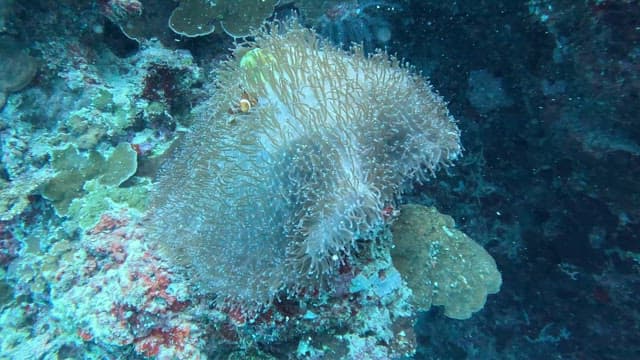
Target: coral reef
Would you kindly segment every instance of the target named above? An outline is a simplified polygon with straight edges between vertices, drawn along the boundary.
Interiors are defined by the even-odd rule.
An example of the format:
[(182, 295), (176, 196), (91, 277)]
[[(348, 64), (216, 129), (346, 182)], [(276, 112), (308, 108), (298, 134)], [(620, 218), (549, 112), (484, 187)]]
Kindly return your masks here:
[[(344, 227), (357, 234), (342, 252), (331, 247), (327, 272), (313, 272), (303, 248), (307, 234), (295, 234), (278, 244), (261, 234), (235, 246), (249, 253), (230, 272), (246, 269), (259, 254), (277, 259), (259, 281), (290, 268), (291, 283), (266, 284), (282, 290), (259, 310), (243, 301), (223, 301), (224, 289), (201, 289), (195, 267), (179, 267), (148, 226), (154, 214), (147, 205), (159, 164), (167, 157), (199, 171), (223, 175), (210, 183), (255, 199), (254, 178), (233, 176), (251, 169), (259, 162), (263, 171), (297, 169), (263, 183), (263, 191), (286, 183), (304, 195), (344, 185), (346, 176), (320, 178), (302, 190), (295, 188), (331, 165), (343, 175), (368, 163), (344, 168), (343, 157), (358, 159), (375, 151), (350, 154), (338, 147), (305, 146), (305, 140), (278, 155), (269, 137), (260, 137), (260, 153), (256, 153), (254, 127), (273, 124), (265, 114), (276, 111), (287, 125), (300, 115), (336, 111), (311, 106), (303, 112), (289, 111), (277, 86), (265, 89), (275, 71), (300, 100), (314, 97), (313, 87), (299, 87), (314, 76), (294, 77), (283, 70), (306, 55), (278, 61), (259, 33), (260, 51), (251, 42), (220, 68), (215, 68), (234, 39), (225, 35), (219, 21), (202, 12), (203, 31), (215, 24), (214, 34), (192, 38), (174, 33), (167, 24), (171, 13), (187, 1), (116, 0), (0, 1), (0, 34), (11, 43), (5, 54), (37, 62), (37, 72), (25, 88), (8, 93), (0, 118), (0, 359), (200, 359), (634, 359), (640, 351), (638, 340), (640, 272), (640, 198), (637, 185), (640, 174), (640, 70), (640, 4), (634, 0), (531, 0), (524, 2), (469, 0), (446, 2), (411, 0), (280, 1), (272, 17), (279, 22), (294, 16), (317, 31), (320, 19), (336, 44), (370, 39), (427, 75), (457, 120), (466, 156), (434, 177), (404, 184), (389, 192), (402, 198), (384, 205), (370, 227)], [(104, 166), (117, 148), (128, 160), (123, 167), (106, 166), (76, 187), (64, 215), (42, 194), (46, 184), (71, 172), (70, 165), (59, 167), (56, 158), (69, 148), (69, 159), (99, 154)], [(190, 237), (191, 225), (215, 215), (232, 224), (234, 202), (206, 204), (207, 193), (192, 203), (192, 222), (175, 223), (178, 236)], [(283, 194), (276, 192), (256, 205), (264, 211), (246, 215), (240, 227), (252, 230)], [(370, 115), (374, 110), (360, 111), (361, 93), (333, 91), (326, 103), (346, 98), (352, 106), (345, 116)], [(213, 153), (204, 165), (193, 160), (202, 148), (229, 149), (241, 138), (244, 152)], [(162, 189), (176, 199), (195, 182), (188, 173)], [(295, 214), (294, 219), (330, 214), (316, 197), (306, 205), (314, 212)], [(257, 0), (218, 2), (251, 13)], [(332, 46), (314, 42), (309, 53), (328, 59)], [(263, 18), (250, 25), (227, 14), (224, 26), (258, 27)], [(498, 279), (489, 252), (505, 279), (498, 296), (485, 296), (497, 287)], [(310, 169), (304, 165), (326, 153), (329, 159)], [(361, 73), (347, 73), (346, 80), (360, 85)], [(334, 61), (331, 74), (340, 75), (342, 61)], [(315, 143), (349, 139), (317, 136)], [(236, 281), (253, 289), (251, 275)], [(374, 69), (385, 57), (372, 52)], [(298, 132), (321, 134), (313, 125)], [(0, 67), (0, 77), (15, 75)], [(412, 104), (399, 113), (411, 116)], [(322, 87), (344, 86), (340, 80)], [(78, 170), (90, 169), (82, 159)], [(289, 214), (268, 214), (281, 219)]]
[[(373, 350), (383, 358), (399, 357), (415, 352), (414, 312), (409, 302), (411, 293), (390, 260), (391, 238), (387, 225), (394, 213), (390, 204), (411, 179), (424, 179), (440, 165), (458, 156), (458, 131), (441, 101), (420, 78), (396, 60), (380, 53), (368, 61), (360, 50), (352, 55), (321, 45), (313, 34), (296, 26), (292, 35), (262, 35), (250, 49), (238, 49), (237, 59), (226, 62), (218, 72), (206, 74), (186, 50), (166, 50), (159, 41), (142, 41), (138, 52), (122, 59), (103, 46), (92, 46), (102, 31), (93, 12), (83, 8), (89, 16), (82, 20), (88, 30), (82, 41), (66, 30), (69, 24), (52, 23), (46, 30), (34, 26), (32, 46), (43, 60), (38, 84), (15, 94), (2, 113), (2, 219), (0, 223), (0, 289), (7, 294), (0, 298), (0, 353), (16, 358), (38, 357), (149, 358), (189, 359), (214, 355), (227, 358), (270, 357), (361, 357)], [(211, 150), (224, 152), (234, 139), (243, 139), (244, 151), (256, 150), (246, 140), (261, 133), (250, 121), (271, 120), (286, 111), (284, 88), (271, 88), (266, 79), (286, 72), (290, 65), (269, 70), (286, 42), (296, 39), (316, 55), (332, 57), (327, 67), (342, 66), (342, 78), (322, 86), (331, 92), (358, 87), (366, 90), (344, 110), (335, 99), (316, 97), (327, 109), (307, 109), (314, 117), (327, 116), (332, 124), (349, 129), (344, 119), (357, 119), (350, 131), (309, 129), (307, 134), (297, 134), (289, 127), (281, 145), (262, 137), (257, 145), (263, 146), (262, 170), (280, 174), (265, 189), (291, 184), (288, 202), (311, 194), (313, 184), (299, 176), (315, 176), (309, 164), (326, 166), (338, 175), (322, 187), (351, 186), (350, 191), (335, 194), (331, 201), (340, 201), (335, 216), (325, 212), (329, 225), (350, 217), (356, 221), (328, 251), (313, 268), (303, 249), (305, 236), (295, 225), (314, 226), (312, 220), (291, 206), (289, 213), (299, 212), (296, 218), (272, 214), (290, 229), (292, 238), (256, 236), (236, 250), (265, 254), (265, 265), (278, 264), (272, 273), (282, 278), (289, 269), (293, 280), (257, 288), (264, 293), (254, 295), (263, 305), (259, 312), (251, 301), (216, 301), (235, 294), (194, 288), (195, 277), (167, 259), (152, 223), (157, 212), (146, 213), (148, 190), (158, 186), (149, 180), (178, 133), (187, 133), (172, 162), (185, 158), (207, 145), (192, 137), (215, 122), (215, 133), (207, 133), (222, 145)], [(424, 108), (434, 113), (426, 130), (449, 147), (433, 147), (434, 156), (399, 152), (395, 143), (416, 132), (415, 147), (425, 137), (413, 129), (424, 126)], [(378, 144), (349, 148), (339, 145), (364, 128), (364, 137), (392, 130), (389, 126), (365, 129), (368, 118), (378, 121), (400, 119), (409, 125)], [(392, 94), (407, 101), (397, 112), (391, 106), (352, 117), (364, 104), (384, 99), (385, 93), (371, 85), (382, 80), (399, 88)], [(336, 69), (309, 76), (279, 78), (299, 99), (315, 97), (291, 82), (318, 82)], [(105, 1), (100, 5), (112, 7), (119, 20), (140, 16), (136, 1)], [(357, 152), (362, 151), (379, 161), (398, 156), (406, 166), (395, 170), (369, 163), (366, 170)], [(228, 152), (216, 153), (217, 165), (232, 171), (233, 158), (241, 159), (245, 168), (258, 159)], [(305, 150), (317, 134), (334, 143)], [(71, 14), (72, 8), (62, 6), (59, 10), (43, 7), (48, 13)], [(287, 115), (282, 126), (307, 125)], [(318, 213), (324, 211), (315, 200), (303, 205)], [(217, 84), (199, 83), (203, 76), (218, 76)], [(354, 181), (346, 175), (362, 170), (370, 171)], [(263, 251), (272, 239), (278, 240), (270, 254)], [(372, 178), (380, 176), (393, 183), (373, 183)], [(272, 297), (282, 287), (287, 287), (288, 294)], [(233, 216), (229, 209), (219, 208), (221, 216)], [(204, 92), (215, 99), (200, 104)], [(268, 274), (250, 273), (268, 282)], [(221, 90), (224, 78), (241, 75), (227, 80), (228, 88)], [(413, 165), (403, 156), (418, 156)], [(267, 201), (262, 197), (263, 211), (269, 211)], [(141, 1), (143, 14), (151, 8)], [(209, 266), (225, 265), (221, 258)], [(215, 117), (205, 114), (214, 106)], [(449, 130), (438, 134), (438, 126)], [(291, 160), (295, 168), (284, 166)]]
[(29, 84), (36, 74), (38, 66), (36, 60), (32, 57), (14, 40), (10, 38), (2, 36), (0, 40), (0, 111), (4, 107), (8, 93), (15, 92), (21, 90)]
[(62, 215), (66, 214), (69, 206), (74, 199), (83, 195), (82, 188), (86, 181), (96, 178), (102, 185), (118, 187), (135, 173), (137, 168), (137, 154), (129, 143), (122, 143), (113, 149), (112, 153), (106, 158), (96, 150), (83, 155), (73, 146), (54, 152), (51, 163), (56, 175), (44, 185), (42, 192), (43, 196), (54, 203), (57, 211)]
[(194, 324), (180, 311), (186, 307), (186, 290), (173, 282), (173, 277), (166, 264), (155, 256), (145, 243), (141, 241), (141, 230), (136, 219), (141, 215), (135, 211), (125, 210), (119, 212), (103, 213), (99, 222), (85, 232), (81, 242), (58, 239), (46, 252), (34, 247), (29, 254), (12, 263), (7, 270), (7, 278), (15, 287), (17, 294), (12, 302), (18, 305), (2, 315), (15, 317), (11, 322), (1, 320), (3, 335), (0, 345), (1, 354), (15, 358), (30, 358), (25, 354), (36, 351), (32, 356), (51, 356), (70, 352), (104, 358), (116, 349), (129, 345), (138, 356), (183, 359), (199, 358), (201, 346), (198, 325)]
[[(235, 0), (181, 0), (177, 6), (171, 2), (164, 2), (129, 0), (109, 0), (102, 4), (102, 13), (117, 26), (127, 37), (140, 43), (153, 38), (161, 38), (167, 47), (171, 45), (171, 39), (177, 35), (192, 38), (201, 37), (212, 34), (219, 28), (230, 37), (239, 38), (254, 34), (264, 21), (272, 15), (278, 0), (264, 0), (260, 1), (250, 0), (239, 1)], [(173, 37), (169, 36), (168, 32), (172, 33)]]
[[(0, 144), (2, 148), (2, 178), (0, 182), (0, 199), (1, 219), (10, 220), (32, 205), (28, 197), (40, 194), (53, 201), (60, 214), (64, 214), (73, 199), (87, 193), (82, 187), (87, 180), (100, 177), (102, 183), (109, 187), (116, 187), (132, 175), (140, 166), (148, 168), (169, 146), (165, 141), (177, 124), (171, 116), (189, 110), (185, 96), (194, 96), (189, 90), (201, 77), (200, 69), (193, 66), (193, 57), (184, 51), (169, 51), (156, 42), (147, 42), (138, 56), (122, 60), (107, 52), (99, 61), (94, 51), (79, 43), (77, 39), (70, 38), (65, 40), (40, 42), (33, 45), (45, 60), (40, 75), (47, 86), (30, 87), (13, 95), (14, 100), (7, 104), (0, 115)], [(135, 81), (123, 83), (120, 72), (122, 66), (127, 67)], [(139, 195), (146, 185), (135, 179), (127, 191), (135, 189)], [(83, 222), (99, 218), (99, 213), (83, 217)], [(28, 66), (34, 60), (29, 58), (20, 66)], [(103, 67), (102, 61), (120, 65)], [(112, 153), (120, 158), (108, 161)], [(22, 73), (17, 68), (11, 76)]]
[(39, 170), (21, 175), (14, 179), (10, 182), (0, 179), (0, 220), (5, 221), (11, 220), (16, 216), (22, 213), (30, 205), (29, 196), (37, 192), (41, 186), (51, 180), (53, 173), (48, 169), (41, 169)]
[(174, 2), (145, 1), (131, 0), (112, 0), (101, 2), (100, 8), (102, 15), (108, 19), (119, 28), (123, 35), (130, 39), (135, 41), (140, 44), (155, 38), (161, 40), (165, 45), (169, 45), (176, 34), (167, 27), (167, 21), (172, 11), (177, 7)]
[(255, 35), (267, 19), (283, 19), (295, 17), (306, 25), (315, 29), (323, 36), (347, 49), (354, 43), (362, 44), (366, 52), (385, 47), (391, 39), (393, 34), (392, 25), (389, 21), (389, 16), (398, 12), (407, 0), (389, 1), (366, 0), (362, 1), (351, 0), (345, 1), (332, 0), (328, 1), (302, 0), (279, 1), (275, 0), (262, 1), (250, 0), (181, 0), (177, 6), (172, 8), (170, 3), (132, 0), (110, 0), (102, 3), (102, 13), (115, 24), (128, 38), (141, 42), (154, 38), (161, 38), (168, 47), (166, 29), (170, 29), (174, 34), (190, 38), (202, 37), (215, 33), (218, 26), (226, 34), (236, 39)]
[(412, 302), (417, 309), (428, 311), (431, 305), (444, 306), (444, 314), (451, 318), (462, 320), (470, 318), (473, 313), (483, 308), (488, 294), (493, 294), (499, 291), (502, 281), (494, 260), (482, 247), (456, 228), (452, 218), (441, 214), (436, 209), (417, 205), (406, 205), (400, 208), (400, 215), (392, 227), (394, 246), (391, 252), (394, 266), (399, 270), (413, 292)]
[(334, 43), (347, 49), (354, 43), (361, 44), (366, 52), (371, 52), (377, 48), (384, 48), (389, 42), (393, 36), (392, 31), (393, 27), (389, 21), (391, 15), (401, 9), (403, 1), (384, 1), (368, 0), (360, 1), (356, 0), (344, 1), (324, 1), (320, 7), (315, 1), (295, 1), (307, 22), (323, 36)]
[[(410, 304), (411, 291), (407, 289), (391, 258), (392, 238), (388, 228), (375, 239), (369, 251), (360, 254), (352, 265), (344, 264), (334, 278), (331, 292), (320, 292), (313, 289), (297, 294), (296, 298), (277, 299), (259, 315), (236, 303), (223, 307), (210, 307), (211, 298), (197, 296), (190, 283), (177, 273), (173, 265), (158, 255), (158, 249), (146, 239), (147, 233), (140, 213), (132, 209), (104, 211), (98, 223), (82, 232), (80, 239), (66, 240), (64, 233), (47, 234), (47, 227), (39, 224), (29, 229), (29, 253), (10, 261), (5, 277), (16, 293), (0, 317), (3, 334), (0, 344), (1, 353), (14, 357), (23, 357), (34, 345), (39, 344), (35, 354), (39, 356), (82, 354), (98, 357), (108, 357), (120, 353), (147, 358), (195, 359), (214, 354), (223, 358), (258, 356), (291, 357), (300, 359), (329, 357), (337, 359), (368, 358), (373, 351), (382, 359), (402, 357), (415, 351), (414, 312)], [(1, 229), (3, 237), (13, 237)]]
[(238, 38), (250, 35), (258, 29), (265, 19), (270, 17), (278, 0), (247, 1), (227, 0), (216, 0), (214, 5), (211, 1), (203, 0), (181, 0), (179, 5), (172, 13), (169, 19), (169, 27), (176, 33), (189, 37), (195, 37), (210, 34), (215, 30), (215, 24), (219, 22), (224, 32), (233, 37)]
[(219, 0), (214, 3), (207, 0), (183, 0), (172, 12), (168, 21), (168, 25), (172, 30), (178, 34), (190, 37), (204, 36), (214, 32), (216, 28), (215, 22)]
[[(374, 236), (383, 222), (384, 208), (393, 202), (410, 180), (425, 180), (440, 166), (456, 159), (460, 152), (459, 133), (443, 102), (422, 79), (397, 60), (383, 53), (367, 58), (359, 47), (348, 54), (321, 43), (315, 34), (295, 24), (284, 33), (260, 34), (253, 47), (240, 58), (222, 65), (217, 96), (201, 111), (206, 111), (185, 138), (182, 147), (162, 171), (152, 198), (151, 239), (165, 247), (176, 262), (189, 267), (203, 290), (250, 303), (268, 303), (282, 288), (291, 294), (300, 287), (320, 285), (315, 279), (336, 271), (340, 264), (351, 262), (355, 240)], [(250, 278), (252, 283), (237, 286)], [(243, 109), (240, 105), (243, 101), (250, 103)]]

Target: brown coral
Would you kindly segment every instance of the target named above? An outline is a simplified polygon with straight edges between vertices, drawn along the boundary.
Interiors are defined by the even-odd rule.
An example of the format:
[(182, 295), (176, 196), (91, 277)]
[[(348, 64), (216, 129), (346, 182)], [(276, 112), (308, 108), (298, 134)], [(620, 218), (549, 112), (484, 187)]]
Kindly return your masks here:
[(475, 312), (483, 308), (487, 295), (499, 292), (502, 281), (495, 262), (486, 250), (463, 233), (455, 228), (455, 223), (451, 217), (439, 213), (436, 209), (415, 205), (406, 205), (401, 208), (401, 215), (391, 228), (395, 246), (391, 252), (394, 265), (400, 272), (413, 292), (413, 303), (419, 310), (427, 310), (433, 305), (444, 306), (446, 316), (456, 319), (467, 319)]
[(233, 37), (243, 37), (249, 35), (259, 27), (265, 19), (271, 15), (278, 0), (249, 1), (229, 0), (217, 0), (214, 4), (207, 0), (182, 0), (179, 5), (172, 13), (169, 19), (169, 27), (178, 34), (189, 37), (203, 36), (214, 32), (218, 21), (226, 33)]

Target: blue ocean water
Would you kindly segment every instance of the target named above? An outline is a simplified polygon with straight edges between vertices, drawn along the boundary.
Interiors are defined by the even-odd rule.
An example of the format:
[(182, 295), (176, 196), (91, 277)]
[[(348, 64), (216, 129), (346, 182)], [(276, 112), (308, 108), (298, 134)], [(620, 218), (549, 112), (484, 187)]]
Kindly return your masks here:
[[(638, 359), (640, 267), (640, 99), (640, 4), (631, 0), (426, 1), (217, 1), (216, 7), (204, 0), (157, 2), (149, 0), (0, 1), (0, 359)], [(199, 241), (168, 249), (156, 235), (153, 242), (145, 236), (158, 216), (172, 216), (153, 208), (158, 180), (176, 164), (188, 170), (193, 154), (205, 151), (210, 143), (225, 144), (218, 156), (233, 157), (233, 144), (255, 141), (255, 136), (210, 139), (184, 135), (224, 120), (225, 126), (266, 119), (269, 100), (247, 90), (241, 70), (227, 72), (220, 62), (241, 60), (257, 36), (276, 36), (287, 31), (270, 23), (258, 31), (264, 21), (291, 22), (316, 30), (324, 49), (334, 46), (345, 51), (339, 58), (350, 59), (350, 43), (362, 44), (364, 54), (380, 61), (380, 49), (409, 64), (398, 68), (428, 79), (459, 127), (462, 156), (423, 180), (406, 173), (407, 186), (390, 190), (396, 200), (381, 205), (378, 213), (354, 214), (378, 220), (376, 231), (357, 235), (349, 245), (326, 254), (331, 270), (320, 278), (314, 273), (304, 284), (283, 286), (272, 300), (251, 302), (200, 287), (191, 263), (178, 261), (188, 252), (225, 248)], [(206, 222), (208, 217), (230, 213), (205, 206), (211, 190), (176, 176), (162, 186), (171, 201), (193, 211), (193, 224)], [(416, 107), (371, 100), (372, 126), (383, 126), (390, 115), (411, 121)], [(395, 155), (384, 153), (385, 144), (404, 139), (363, 139), (363, 153), (385, 162)], [(252, 253), (220, 273), (259, 266), (250, 259), (260, 254), (261, 239), (249, 239)], [(361, 117), (353, 103), (380, 91), (379, 87), (341, 99), (345, 116)], [(325, 176), (316, 166), (285, 172), (299, 183), (307, 176)], [(184, 193), (202, 192), (202, 202), (180, 204)], [(237, 287), (278, 286), (284, 282), (274, 277), (273, 284), (256, 284), (250, 279)], [(290, 264), (291, 248), (284, 247), (278, 264)], [(215, 153), (205, 169), (222, 172)], [(206, 241), (199, 228), (179, 229)], [(341, 186), (346, 182), (328, 178), (324, 185)], [(284, 194), (272, 194), (284, 201), (302, 201)], [(234, 40), (226, 30), (248, 35)], [(251, 173), (244, 161), (236, 170)], [(301, 105), (299, 115), (315, 113)], [(417, 222), (410, 209), (425, 215)], [(326, 164), (338, 161), (327, 152)], [(327, 142), (318, 130), (317, 144)], [(236, 98), (220, 97), (237, 90)], [(289, 178), (254, 181), (293, 181)]]

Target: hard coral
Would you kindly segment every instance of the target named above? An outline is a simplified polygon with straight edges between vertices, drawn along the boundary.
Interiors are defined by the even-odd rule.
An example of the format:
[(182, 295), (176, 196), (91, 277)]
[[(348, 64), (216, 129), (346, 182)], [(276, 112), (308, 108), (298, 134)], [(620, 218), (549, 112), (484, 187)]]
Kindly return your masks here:
[(57, 211), (62, 214), (66, 214), (72, 201), (83, 194), (83, 187), (88, 180), (96, 179), (105, 186), (118, 187), (135, 173), (137, 166), (137, 154), (128, 143), (121, 143), (113, 149), (108, 158), (96, 151), (92, 151), (87, 154), (80, 153), (77, 148), (71, 145), (62, 150), (53, 151), (51, 163), (53, 167), (58, 173), (43, 186), (42, 195), (54, 202)]
[[(382, 53), (367, 58), (360, 47), (349, 54), (322, 43), (315, 34), (296, 25), (287, 30), (279, 29), (258, 35), (253, 49), (240, 60), (224, 63), (219, 76), (220, 87), (213, 103), (209, 104), (173, 159), (163, 167), (152, 202), (149, 238), (162, 245), (177, 263), (187, 265), (197, 276), (201, 289), (218, 293), (220, 298), (228, 297), (258, 303), (268, 301), (282, 289), (293, 290), (306, 285), (317, 286), (323, 274), (331, 274), (351, 258), (356, 239), (374, 236), (384, 222), (385, 207), (394, 201), (409, 181), (427, 178), (438, 166), (456, 159), (460, 152), (459, 131), (441, 99), (422, 78), (414, 74), (397, 60)], [(229, 112), (229, 107), (241, 100), (244, 91), (255, 98), (257, 103), (246, 113)]]
[(218, 21), (226, 33), (233, 37), (241, 37), (250, 35), (273, 13), (274, 7), (278, 2), (277, 0), (248, 1), (234, 0), (217, 0), (214, 5), (211, 1), (203, 0), (182, 0), (179, 5), (172, 13), (169, 19), (169, 27), (178, 34), (189, 37), (196, 37), (210, 34), (214, 32)]
[(489, 253), (463, 233), (456, 229), (452, 218), (441, 214), (434, 208), (415, 205), (407, 205), (402, 207), (400, 216), (392, 227), (395, 247), (391, 251), (393, 262), (413, 292), (413, 304), (420, 310), (428, 310), (432, 304), (444, 306), (445, 316), (461, 320), (470, 318), (473, 313), (483, 308), (488, 294), (493, 294), (499, 291), (502, 281), (494, 260)]

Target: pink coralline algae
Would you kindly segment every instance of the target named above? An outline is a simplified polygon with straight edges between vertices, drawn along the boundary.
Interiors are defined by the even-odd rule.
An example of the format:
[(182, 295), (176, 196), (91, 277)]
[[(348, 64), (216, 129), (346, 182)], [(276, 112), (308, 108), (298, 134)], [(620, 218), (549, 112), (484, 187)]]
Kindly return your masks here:
[(83, 242), (83, 248), (75, 252), (74, 259), (84, 259), (84, 264), (64, 269), (57, 276), (58, 282), (54, 284), (53, 311), (56, 316), (67, 320), (68, 324), (76, 328), (77, 335), (84, 341), (90, 341), (109, 348), (133, 344), (136, 352), (141, 355), (162, 358), (200, 358), (199, 350), (198, 327), (181, 313), (189, 304), (182, 289), (173, 285), (173, 274), (143, 241), (143, 234), (138, 222), (127, 213), (114, 214), (104, 214), (97, 225), (86, 233)]
[[(212, 297), (196, 295), (149, 243), (141, 214), (131, 210), (105, 212), (96, 224), (74, 241), (59, 240), (48, 253), (58, 259), (55, 266), (48, 267), (46, 278), (50, 291), (38, 295), (42, 302), (26, 302), (19, 307), (21, 317), (38, 316), (38, 327), (27, 326), (32, 334), (22, 345), (4, 349), (17, 358), (39, 341), (49, 341), (36, 354), (43, 355), (60, 353), (62, 347), (69, 347), (81, 352), (99, 356), (127, 351), (143, 358), (172, 359), (200, 359), (212, 353), (235, 352), (246, 344), (268, 344), (278, 341), (285, 353), (297, 354), (295, 358), (321, 358), (328, 354), (326, 349), (346, 349), (349, 345), (356, 353), (366, 338), (356, 335), (371, 330), (379, 331), (386, 344), (387, 355), (413, 353), (415, 344), (412, 331), (413, 315), (407, 305), (408, 294), (398, 279), (394, 280), (392, 267), (387, 254), (379, 253), (366, 266), (356, 268), (346, 263), (339, 268), (335, 283), (341, 283), (340, 289), (327, 293), (313, 287), (302, 288), (293, 296), (278, 299), (258, 313), (240, 303), (211, 308)], [(15, 286), (23, 286), (22, 294), (28, 294), (32, 280), (25, 279)], [(354, 288), (354, 277), (367, 279)], [(313, 334), (333, 332), (331, 336), (317, 337)], [(306, 342), (302, 340), (311, 337), (317, 340)], [(22, 267), (29, 265), (20, 259)], [(29, 264), (36, 269), (37, 262)]]

